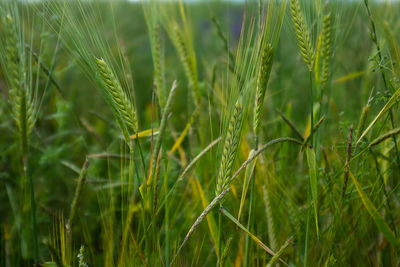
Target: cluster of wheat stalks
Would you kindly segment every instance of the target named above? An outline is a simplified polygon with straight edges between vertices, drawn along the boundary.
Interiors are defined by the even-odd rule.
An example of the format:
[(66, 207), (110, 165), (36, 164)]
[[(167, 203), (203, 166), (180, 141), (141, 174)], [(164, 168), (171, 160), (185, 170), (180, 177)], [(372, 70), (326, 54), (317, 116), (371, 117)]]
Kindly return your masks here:
[[(351, 126), (345, 129), (345, 136), (338, 137), (345, 152), (342, 161), (335, 147), (327, 153), (326, 118), (335, 106), (331, 96), (333, 68), (341, 19), (339, 8), (328, 1), (258, 1), (252, 13), (245, 9), (238, 43), (234, 48), (216, 16), (211, 17), (225, 59), (204, 71), (195, 48), (193, 27), (185, 3), (143, 2), (142, 7), (147, 27), (153, 66), (152, 89), (151, 120), (145, 121), (146, 111), (138, 108), (135, 92), (146, 90), (142, 84), (133, 84), (129, 57), (116, 30), (113, 3), (74, 1), (47, 1), (40, 5), (23, 4), (16, 1), (1, 3), (1, 68), (7, 87), (8, 102), (18, 138), (19, 168), (23, 183), (5, 186), (13, 210), (16, 239), (3, 244), (21, 244), (21, 254), (14, 262), (7, 251), (3, 261), (8, 267), (14, 263), (27, 264), (44, 262), (42, 266), (87, 266), (85, 243), (92, 239), (101, 240), (101, 245), (89, 244), (90, 262), (107, 266), (177, 266), (196, 265), (201, 261), (204, 265), (233, 266), (265, 265), (269, 266), (352, 265), (354, 260), (333, 244), (338, 240), (349, 246), (340, 234), (355, 228), (358, 223), (369, 229), (374, 229), (377, 236), (368, 254), (373, 264), (400, 264), (398, 228), (399, 223), (397, 184), (388, 173), (398, 173), (400, 161), (396, 138), (400, 131), (396, 124), (395, 108), (400, 91), (396, 86), (395, 63), (386, 63), (368, 0), (364, 1), (371, 39), (376, 51), (377, 67), (384, 89), (382, 95), (384, 103), (372, 120), (368, 119), (373, 100), (371, 96), (363, 109), (356, 129)], [(32, 135), (37, 121), (41, 122), (42, 102), (49, 98), (48, 88), (59, 88), (54, 75), (54, 67), (60, 45), (102, 95), (114, 118), (118, 134), (113, 134), (104, 154), (92, 153), (82, 158), (83, 163), (78, 176), (70, 206), (64, 212), (70, 213), (67, 220), (56, 214), (49, 239), (38, 230), (36, 185), (30, 150), (37, 150), (41, 134)], [(303, 117), (306, 128), (304, 135), (290, 118), (290, 112), (276, 111), (289, 131), (274, 132), (267, 126), (267, 118), (274, 108), (266, 100), (279, 67), (274, 62), (283, 58), (279, 53), (281, 31), (286, 19), (299, 48), (297, 54), (304, 60), (309, 109)], [(107, 158), (106, 174), (108, 179), (96, 195), (99, 205), (98, 223), (102, 233), (101, 238), (92, 238), (82, 205), (88, 183), (92, 183), (90, 166), (103, 158)], [(56, 36), (56, 46), (48, 67), (43, 60), (40, 41), (38, 55), (35, 50), (37, 29), (46, 29)], [(288, 159), (286, 179), (296, 180), (295, 188), (280, 189), (286, 182), (278, 180), (275, 174), (281, 163), (277, 162), (280, 148)], [(361, 186), (365, 162), (375, 163), (378, 180), (366, 187)], [(189, 119), (179, 133), (174, 126), (174, 117), (180, 119), (176, 106), (185, 102)], [(202, 246), (191, 241), (199, 230), (207, 231), (209, 257), (203, 257)], [(174, 48), (175, 61), (180, 63), (183, 77), (174, 73), (166, 63), (166, 52)], [(365, 213), (359, 222), (349, 215), (354, 199)], [(99, 17), (99, 9), (110, 8), (112, 30)], [(395, 60), (398, 46), (387, 27), (386, 34)], [(83, 126), (98, 139), (103, 140), (80, 116), (75, 114)], [(286, 206), (288, 221), (278, 217), (284, 213), (276, 208)], [(190, 207), (192, 197), (199, 199), (200, 209)], [(17, 200), (13, 197), (18, 190), (25, 193)], [(386, 163), (391, 153), (396, 156), (390, 164)], [(101, 260), (96, 261), (94, 254), (101, 251)], [(112, 155), (116, 142), (120, 153)], [(375, 195), (370, 193), (369, 186), (379, 191)], [(386, 150), (376, 152), (383, 143)], [(353, 79), (351, 73), (341, 79)], [(201, 225), (206, 219), (208, 228)], [(111, 30), (111, 37), (103, 33)], [(20, 221), (30, 217), (29, 223)], [(218, 222), (213, 218), (218, 212)], [(296, 178), (302, 174), (306, 179)], [(203, 166), (196, 171), (196, 165)], [(238, 216), (232, 215), (238, 209)]]

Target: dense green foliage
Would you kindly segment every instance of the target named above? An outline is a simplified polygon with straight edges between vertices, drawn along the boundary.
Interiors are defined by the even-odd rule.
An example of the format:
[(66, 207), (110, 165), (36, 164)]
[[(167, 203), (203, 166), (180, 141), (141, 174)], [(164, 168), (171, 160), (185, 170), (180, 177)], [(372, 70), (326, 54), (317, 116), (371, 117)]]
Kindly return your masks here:
[(0, 0), (0, 266), (172, 266), (400, 266), (400, 153), (399, 149), (400, 39), (399, 3), (291, 0), (250, 1), (246, 4), (212, 1), (191, 3), (148, 1), (137, 3), (114, 1), (49, 1), (26, 3), (13, 0)]

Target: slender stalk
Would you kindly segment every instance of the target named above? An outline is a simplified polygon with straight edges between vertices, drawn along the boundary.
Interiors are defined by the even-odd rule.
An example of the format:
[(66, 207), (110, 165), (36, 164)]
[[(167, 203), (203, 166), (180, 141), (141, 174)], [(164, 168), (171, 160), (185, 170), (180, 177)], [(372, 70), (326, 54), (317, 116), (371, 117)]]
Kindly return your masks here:
[(28, 156), (27, 154), (24, 158), (24, 168), (25, 176), (29, 181), (30, 192), (31, 212), (31, 219), (33, 235), (33, 244), (34, 252), (33, 250), (35, 264), (38, 263), (39, 256), (38, 243), (38, 233), (37, 226), (36, 209), (34, 184), (32, 176), (30, 170), (29, 162), (28, 161)]
[(71, 209), (68, 221), (67, 224), (69, 232), (70, 231), (75, 221), (75, 218), (79, 203), (81, 198), (83, 187), (86, 181), (87, 174), (89, 163), (88, 159), (86, 158), (85, 162), (83, 165), (78, 181), (73, 201), (71, 205)]
[[(222, 262), (221, 260), (222, 242), (221, 238), (222, 236), (222, 215), (219, 211), (218, 222), (218, 262), (220, 267), (223, 267), (221, 266)], [(220, 203), (220, 208), (221, 210), (222, 206)]]
[[(304, 267), (307, 267), (308, 250), (309, 242), (309, 236), (310, 220), (311, 214), (310, 216), (311, 210), (309, 205), (307, 208), (306, 231), (305, 236), (304, 254)], [(307, 203), (310, 203), (310, 189), (308, 186), (307, 193)]]
[(314, 146), (313, 130), (314, 128), (314, 109), (313, 111), (314, 105), (313, 87), (313, 84), (312, 73), (310, 70), (309, 74), (310, 86), (310, 100), (311, 98), (310, 107), (311, 111), (310, 112), (310, 116), (311, 116), (310, 120), (311, 124), (310, 131), (310, 143), (313, 148)]
[(348, 178), (349, 177), (350, 165), (351, 156), (352, 148), (353, 129), (353, 128), (352, 124), (350, 127), (350, 130), (348, 138), (347, 154), (346, 163), (346, 168), (344, 174), (344, 181), (342, 191), (342, 199), (344, 198), (347, 186)]
[[(252, 213), (253, 205), (254, 193), (255, 187), (254, 189), (255, 183), (255, 178), (254, 176), (252, 180), (251, 178), (251, 189), (250, 196), (249, 211), (247, 225), (247, 229), (251, 230), (250, 228), (252, 220)], [(249, 241), (250, 243), (249, 237), (250, 236), (246, 235), (245, 242), (245, 266), (248, 266), (249, 264), (250, 255), (249, 246)]]

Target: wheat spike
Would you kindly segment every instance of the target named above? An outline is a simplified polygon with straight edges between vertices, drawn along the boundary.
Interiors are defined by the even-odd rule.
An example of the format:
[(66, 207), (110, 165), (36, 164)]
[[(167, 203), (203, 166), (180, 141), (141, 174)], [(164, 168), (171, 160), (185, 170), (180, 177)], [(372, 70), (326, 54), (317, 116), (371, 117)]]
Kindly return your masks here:
[(231, 178), (230, 175), (233, 163), (235, 159), (236, 153), (239, 143), (240, 139), (240, 135), (242, 115), (242, 98), (240, 97), (237, 101), (235, 105), (234, 111), (230, 119), (227, 133), (223, 149), (223, 152), (217, 180), (216, 190), (215, 193), (217, 196), (222, 192), (228, 188), (231, 182)]
[(25, 75), (20, 67), (20, 61), (21, 57), (18, 51), (18, 45), (16, 31), (15, 31), (13, 18), (9, 14), (5, 16), (6, 34), (5, 42), (6, 62), (8, 71), (7, 73), (7, 77), (10, 86), (9, 93), (14, 119), (19, 130), (20, 137), (22, 142), (22, 150), (24, 155), (26, 155), (28, 147), (28, 137), (33, 129), (35, 121), (35, 102), (30, 89), (29, 91), (29, 86), (24, 81)]
[(8, 70), (10, 74), (9, 81), (12, 87), (12, 89), (16, 90), (20, 83), (19, 62), (19, 58), (17, 50), (17, 40), (16, 35), (14, 31), (14, 25), (12, 17), (8, 14), (5, 18), (6, 40), (6, 48), (5, 46)]
[(332, 22), (331, 15), (330, 13), (325, 16), (323, 20), (322, 37), (322, 64), (321, 86), (323, 90), (326, 86), (330, 75), (330, 64), (332, 53), (332, 28), (331, 26)]
[(138, 129), (138, 125), (136, 113), (134, 106), (132, 102), (122, 88), (119, 82), (116, 78), (113, 72), (106, 62), (102, 59), (97, 58), (96, 61), (101, 78), (104, 85), (107, 89), (123, 119), (126, 125), (135, 133), (136, 133)]
[(297, 41), (300, 48), (301, 54), (310, 72), (311, 72), (313, 67), (314, 61), (314, 49), (311, 40), (310, 34), (306, 24), (304, 16), (301, 10), (301, 6), (300, 5), (299, 0), (290, 0), (290, 10), (293, 23), (295, 28)]
[(265, 45), (263, 50), (262, 55), (259, 74), (258, 77), (257, 86), (253, 119), (254, 120), (253, 125), (254, 134), (257, 135), (259, 130), (260, 124), (261, 113), (265, 95), (271, 70), (272, 66), (273, 56), (273, 51), (272, 47), (269, 43)]
[(184, 67), (185, 73), (189, 81), (189, 85), (192, 89), (194, 100), (197, 107), (200, 103), (201, 96), (197, 78), (197, 75), (195, 63), (193, 61), (190, 56), (189, 51), (184, 38), (181, 31), (177, 25), (175, 25), (174, 30), (176, 41), (178, 53), (181, 61)]
[(155, 84), (156, 84), (159, 103), (162, 108), (165, 106), (166, 100), (165, 90), (163, 82), (162, 70), (161, 61), (161, 51), (160, 38), (159, 34), (160, 30), (159, 24), (154, 25), (153, 34), (153, 39), (152, 43), (153, 47), (153, 58), (154, 64), (155, 80)]

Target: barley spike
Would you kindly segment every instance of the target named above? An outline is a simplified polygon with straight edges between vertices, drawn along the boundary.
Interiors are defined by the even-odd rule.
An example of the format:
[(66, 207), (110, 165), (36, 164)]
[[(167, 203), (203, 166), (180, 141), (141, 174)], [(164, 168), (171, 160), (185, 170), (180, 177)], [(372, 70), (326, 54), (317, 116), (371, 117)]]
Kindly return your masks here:
[(292, 21), (294, 25), (296, 33), (296, 37), (299, 45), (302, 57), (308, 68), (311, 73), (313, 67), (314, 61), (314, 49), (311, 40), (310, 34), (305, 22), (305, 19), (300, 6), (299, 0), (290, 0), (290, 10), (292, 18)]
[(237, 101), (235, 105), (234, 111), (230, 119), (227, 133), (223, 149), (223, 152), (217, 180), (216, 190), (215, 193), (217, 196), (222, 192), (228, 188), (231, 182), (231, 178), (230, 175), (233, 163), (235, 159), (236, 153), (239, 143), (240, 139), (240, 135), (242, 115), (242, 98), (240, 97)]

